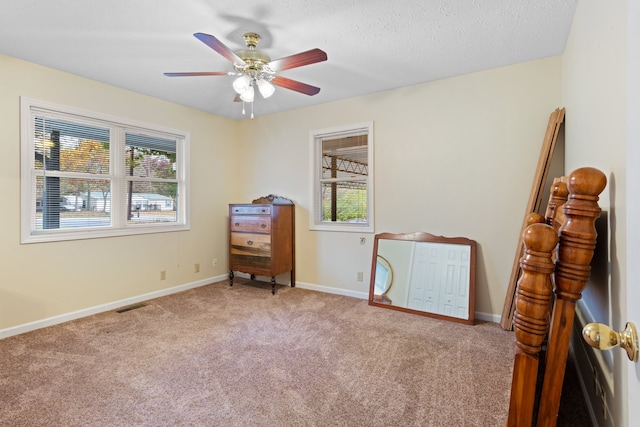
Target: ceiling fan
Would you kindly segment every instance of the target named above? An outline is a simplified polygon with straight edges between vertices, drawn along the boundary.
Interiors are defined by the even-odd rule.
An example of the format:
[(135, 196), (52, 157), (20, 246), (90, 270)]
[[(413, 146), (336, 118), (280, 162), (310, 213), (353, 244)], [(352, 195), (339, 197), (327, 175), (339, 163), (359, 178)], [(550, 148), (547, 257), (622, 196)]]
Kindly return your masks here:
[(226, 72), (222, 71), (200, 72), (174, 72), (164, 73), (165, 76), (173, 77), (194, 76), (238, 76), (233, 83), (233, 89), (237, 93), (235, 101), (253, 102), (256, 85), (263, 98), (269, 98), (274, 92), (276, 86), (291, 90), (311, 96), (318, 94), (321, 88), (277, 75), (278, 72), (327, 60), (327, 53), (317, 48), (272, 61), (268, 55), (256, 49), (261, 37), (257, 33), (248, 32), (243, 35), (247, 49), (234, 52), (214, 36), (203, 33), (195, 33), (194, 36), (233, 64), (234, 71)]

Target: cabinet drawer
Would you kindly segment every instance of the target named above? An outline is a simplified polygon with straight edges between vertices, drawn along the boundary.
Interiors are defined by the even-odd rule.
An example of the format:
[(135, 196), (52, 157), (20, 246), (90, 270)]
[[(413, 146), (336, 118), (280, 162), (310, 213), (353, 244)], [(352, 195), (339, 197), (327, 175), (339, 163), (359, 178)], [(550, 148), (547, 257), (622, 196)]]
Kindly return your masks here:
[(271, 216), (243, 215), (235, 215), (231, 217), (230, 225), (230, 229), (233, 233), (235, 231), (242, 232), (259, 232), (270, 233), (271, 229)]
[(250, 206), (245, 205), (241, 206), (233, 206), (231, 210), (232, 214), (254, 214), (271, 215), (271, 206), (266, 206), (262, 205)]
[(230, 252), (233, 260), (238, 261), (248, 258), (253, 258), (257, 257), (265, 259), (267, 264), (271, 255), (271, 236), (267, 234), (234, 233), (231, 233), (230, 240)]

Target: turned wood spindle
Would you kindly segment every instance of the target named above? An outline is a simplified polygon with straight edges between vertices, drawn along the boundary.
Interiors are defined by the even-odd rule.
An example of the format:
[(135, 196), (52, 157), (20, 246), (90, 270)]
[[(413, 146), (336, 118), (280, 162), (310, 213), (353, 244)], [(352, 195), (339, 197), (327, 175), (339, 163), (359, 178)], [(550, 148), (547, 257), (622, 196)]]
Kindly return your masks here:
[(547, 224), (551, 225), (557, 232), (564, 222), (565, 218), (563, 208), (564, 205), (568, 199), (568, 194), (569, 194), (567, 185), (563, 180), (563, 178), (555, 178), (550, 190), (550, 195), (545, 214)]
[(569, 346), (575, 312), (576, 301), (581, 298), (582, 292), (590, 275), (591, 265), (597, 234), (594, 223), (602, 211), (598, 205), (599, 195), (606, 187), (606, 176), (598, 169), (586, 167), (575, 170), (568, 176), (567, 185), (570, 197), (564, 207), (565, 220), (559, 231), (559, 243), (556, 255), (557, 259), (554, 276), (555, 282), (555, 301), (549, 334), (544, 376), (537, 422), (537, 427), (548, 427), (556, 425)]
[[(516, 346), (509, 412), (506, 426), (511, 427), (531, 426), (532, 422), (540, 350), (548, 330), (549, 324), (552, 289), (550, 277), (554, 268), (551, 256), (558, 240), (557, 232), (550, 226), (543, 223), (533, 223), (525, 228), (522, 234), (525, 251), (520, 263), (522, 273), (517, 284), (514, 317), (514, 332), (516, 340)], [(529, 217), (531, 221), (543, 222), (544, 218), (538, 215)]]

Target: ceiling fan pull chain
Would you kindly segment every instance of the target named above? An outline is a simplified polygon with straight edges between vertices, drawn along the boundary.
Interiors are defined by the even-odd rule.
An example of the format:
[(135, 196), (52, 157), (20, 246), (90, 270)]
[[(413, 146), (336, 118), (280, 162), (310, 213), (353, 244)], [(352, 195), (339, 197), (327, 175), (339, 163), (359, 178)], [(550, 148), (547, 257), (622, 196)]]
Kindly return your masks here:
[(242, 104), (242, 114), (244, 117), (245, 113), (245, 102), (243, 99)]
[(253, 107), (254, 103), (252, 101), (251, 106), (251, 119), (255, 118), (254, 117)]

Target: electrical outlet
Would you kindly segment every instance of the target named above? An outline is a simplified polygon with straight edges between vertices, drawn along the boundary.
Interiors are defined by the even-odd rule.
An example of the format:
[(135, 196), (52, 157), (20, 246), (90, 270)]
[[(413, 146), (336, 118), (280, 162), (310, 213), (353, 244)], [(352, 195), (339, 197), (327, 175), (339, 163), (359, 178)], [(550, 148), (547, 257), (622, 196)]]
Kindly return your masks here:
[(357, 275), (357, 281), (359, 282), (363, 282), (363, 272), (358, 272)]
[(197, 262), (194, 266), (195, 273), (201, 272), (200, 271), (200, 264), (198, 263)]
[(212, 261), (212, 266), (213, 268), (217, 268), (218, 261), (215, 257)]
[(161, 272), (160, 270), (160, 280), (166, 280), (166, 270), (162, 270)]

